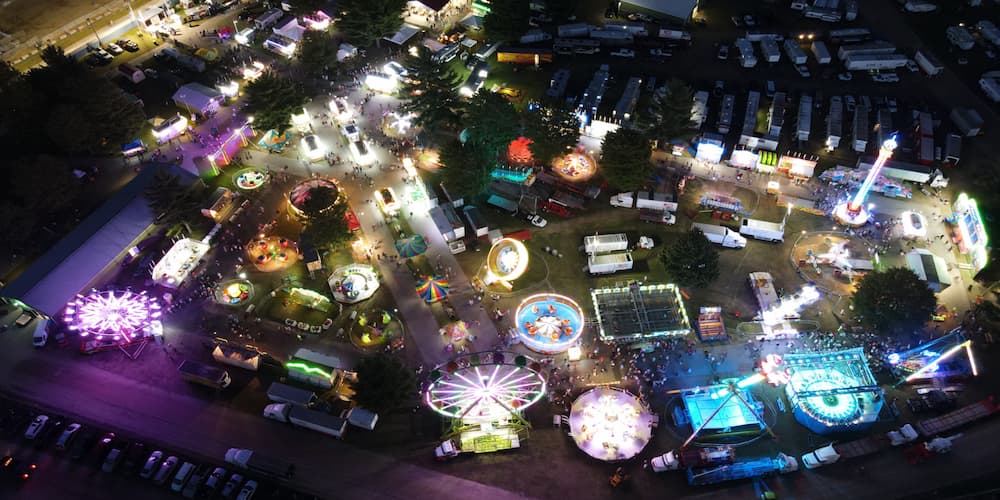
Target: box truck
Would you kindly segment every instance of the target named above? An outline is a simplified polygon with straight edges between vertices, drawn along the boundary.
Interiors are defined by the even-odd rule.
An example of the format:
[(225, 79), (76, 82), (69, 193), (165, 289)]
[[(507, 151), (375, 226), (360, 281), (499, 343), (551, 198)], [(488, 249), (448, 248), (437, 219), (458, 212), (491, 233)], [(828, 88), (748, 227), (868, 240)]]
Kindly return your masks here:
[(700, 223), (693, 223), (691, 228), (700, 230), (710, 242), (722, 245), (722, 247), (739, 249), (746, 247), (746, 238), (741, 235), (737, 232), (725, 227), (717, 225)]
[(942, 72), (944, 68), (943, 64), (938, 59), (925, 49), (922, 49), (917, 51), (914, 57), (914, 60), (919, 67), (929, 76), (934, 76)]
[(199, 384), (216, 389), (223, 389), (229, 386), (231, 382), (231, 378), (226, 370), (191, 360), (185, 360), (178, 366), (178, 371), (184, 379), (190, 382)]
[(739, 38), (734, 42), (739, 54), (740, 63), (743, 68), (753, 68), (757, 63), (757, 59), (751, 42), (744, 38)]
[(822, 65), (829, 64), (832, 59), (831, 55), (824, 42), (818, 40), (813, 42), (811, 46), (811, 50), (818, 63)]
[(740, 232), (742, 235), (749, 236), (762, 241), (779, 242), (783, 241), (784, 233), (784, 223), (775, 223), (748, 218), (744, 218), (741, 223)]
[(273, 382), (268, 388), (267, 395), (270, 400), (279, 403), (286, 403), (305, 406), (309, 406), (316, 402), (318, 398), (313, 391), (298, 388), (278, 382)]
[(591, 274), (609, 274), (624, 270), (632, 269), (633, 265), (633, 261), (630, 252), (592, 255), (588, 256), (588, 269)]
[(775, 63), (780, 61), (780, 50), (776, 41), (772, 38), (765, 38), (761, 40), (760, 39), (761, 51), (766, 62), (771, 63)]
[(807, 63), (807, 57), (805, 52), (801, 48), (797, 40), (789, 38), (784, 41), (784, 47), (786, 54), (793, 64), (799, 65)]
[(611, 234), (587, 236), (584, 239), (584, 249), (587, 254), (603, 253), (608, 252), (622, 251), (628, 249), (628, 240), (626, 234), (621, 233)]

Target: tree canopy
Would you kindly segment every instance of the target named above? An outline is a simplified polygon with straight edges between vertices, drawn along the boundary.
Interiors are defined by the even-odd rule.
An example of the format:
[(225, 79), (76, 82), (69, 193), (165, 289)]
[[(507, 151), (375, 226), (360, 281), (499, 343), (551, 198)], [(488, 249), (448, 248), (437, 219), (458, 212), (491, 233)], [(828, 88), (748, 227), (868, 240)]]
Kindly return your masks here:
[(693, 96), (690, 88), (684, 81), (674, 78), (666, 82), (667, 94), (659, 100), (658, 107), (660, 114), (657, 125), (657, 136), (669, 139), (674, 139), (690, 133), (691, 123), (691, 113), (693, 102)]
[(603, 141), (601, 166), (605, 177), (609, 183), (624, 190), (633, 190), (646, 185), (654, 168), (650, 162), (651, 150), (651, 142), (645, 134), (625, 127), (619, 127), (616, 131), (609, 133)]
[(530, 17), (530, 0), (505, 0), (490, 3), (490, 12), (484, 17), (483, 26), (487, 34), (495, 41), (508, 41), (517, 40), (524, 32)]
[(315, 78), (330, 77), (338, 63), (337, 58), (338, 45), (333, 37), (327, 32), (311, 30), (307, 30), (303, 36), (299, 49), (299, 55), (298, 60), (305, 72), (311, 77)]
[(466, 197), (474, 197), (481, 193), (488, 187), (490, 170), (488, 166), (477, 158), (471, 147), (464, 145), (456, 139), (443, 143), (439, 151), (439, 160), (441, 167), (441, 180), (451, 194)]
[(336, 198), (330, 198), (315, 191), (302, 209), (309, 216), (304, 231), (305, 235), (316, 247), (327, 248), (335, 248), (346, 244), (351, 238), (351, 233), (345, 216), (348, 209), (346, 202), (342, 200), (333, 203)]
[(338, 23), (338, 27), (345, 32), (349, 40), (356, 45), (363, 47), (369, 47), (383, 38), (396, 32), (402, 24), (402, 13), (407, 0), (340, 0), (339, 6), (343, 13)]
[(548, 164), (557, 157), (566, 153), (579, 142), (579, 121), (572, 110), (564, 106), (554, 106), (552, 107), (544, 107), (534, 111), (525, 111), (524, 116), (524, 134), (533, 141), (528, 146), (537, 162)]
[(461, 82), (460, 77), (446, 65), (435, 62), (430, 51), (423, 48), (416, 57), (411, 56), (404, 62), (411, 76), (401, 86), (403, 95), (407, 96), (407, 100), (403, 102), (402, 109), (416, 114), (414, 122), (426, 129), (455, 126), (458, 122), (459, 109), (462, 105), (455, 90)]
[(384, 353), (363, 357), (356, 367), (357, 381), (354, 385), (355, 394), (354, 399), (361, 407), (377, 412), (384, 412), (396, 409), (415, 395), (417, 387), (413, 372), (396, 358)]
[(255, 128), (264, 131), (275, 129), (279, 134), (291, 127), (291, 115), (301, 113), (304, 105), (307, 101), (307, 97), (301, 86), (289, 79), (268, 71), (246, 86), (246, 113), (254, 117)]
[(481, 90), (471, 98), (466, 106), (462, 122), (466, 127), (464, 133), (464, 144), (457, 141), (447, 143), (440, 149), (440, 161), (442, 165), (443, 182), (450, 191), (466, 196), (476, 196), (485, 190), (488, 185), (491, 170), (497, 166), (501, 152), (505, 151), (510, 142), (520, 135), (519, 117), (511, 104), (495, 93)]
[(7, 63), (0, 65), (0, 131), (4, 131), (0, 143), (15, 154), (48, 153), (56, 151), (71, 154), (96, 154), (112, 152), (123, 144), (136, 139), (145, 119), (143, 107), (108, 79), (93, 73), (81, 63), (66, 55), (60, 48), (49, 46), (42, 50), (43, 65), (33, 69), (24, 76)]
[(892, 331), (906, 329), (918, 329), (930, 319), (936, 308), (937, 300), (932, 290), (911, 270), (904, 268), (891, 268), (886, 270), (870, 272), (864, 276), (852, 298), (853, 309), (863, 323), (883, 331)]
[(706, 286), (719, 277), (719, 255), (717, 250), (709, 241), (700, 230), (695, 229), (687, 233), (684, 233), (674, 244), (666, 248), (659, 257), (671, 282), (683, 287), (693, 287), (698, 288)]

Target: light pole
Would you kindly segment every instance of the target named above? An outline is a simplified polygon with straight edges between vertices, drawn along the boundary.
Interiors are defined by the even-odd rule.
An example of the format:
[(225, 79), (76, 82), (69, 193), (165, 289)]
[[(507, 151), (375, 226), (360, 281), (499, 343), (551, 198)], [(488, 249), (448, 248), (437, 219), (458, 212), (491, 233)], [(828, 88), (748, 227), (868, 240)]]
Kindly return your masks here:
[(103, 46), (103, 43), (96, 29), (93, 25), (90, 18), (88, 17), (86, 18), (85, 18), (87, 25), (91, 28), (94, 33), (99, 45), (99, 48)]

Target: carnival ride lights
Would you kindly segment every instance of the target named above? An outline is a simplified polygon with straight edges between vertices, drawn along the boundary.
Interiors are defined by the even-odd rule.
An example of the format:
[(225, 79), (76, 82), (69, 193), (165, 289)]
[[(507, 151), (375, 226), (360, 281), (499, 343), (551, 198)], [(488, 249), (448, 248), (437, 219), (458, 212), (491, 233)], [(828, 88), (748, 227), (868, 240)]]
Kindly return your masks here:
[(840, 223), (851, 226), (862, 226), (868, 222), (870, 215), (865, 203), (870, 192), (880, 173), (898, 145), (894, 135), (881, 144), (878, 156), (868, 173), (863, 183), (850, 201), (845, 201), (835, 207), (833, 213), (834, 218)]
[(106, 290), (104, 291), (94, 291), (86, 295), (79, 295), (65, 307), (64, 318), (69, 330), (78, 332), (82, 337), (93, 336), (99, 339), (107, 337), (117, 340), (127, 341), (143, 337), (148, 328), (155, 328), (162, 313), (160, 305), (157, 299), (142, 292)]
[(246, 250), (251, 261), (259, 271), (270, 272), (285, 269), (299, 260), (299, 254), (297, 244), (289, 239), (276, 236), (270, 236), (253, 240), (247, 245)]
[(777, 304), (765, 311), (761, 311), (761, 321), (766, 326), (774, 326), (784, 321), (788, 318), (795, 318), (799, 317), (799, 312), (803, 307), (812, 303), (820, 298), (820, 294), (817, 288), (811, 285), (806, 285), (796, 294), (790, 297), (784, 297), (779, 300)]
[(300, 182), (293, 187), (289, 192), (288, 198), (290, 207), (295, 215), (299, 217), (305, 218), (306, 214), (304, 208), (313, 195), (321, 191), (328, 191), (332, 193), (331, 199), (333, 200), (329, 206), (322, 209), (321, 212), (327, 210), (333, 206), (339, 198), (340, 190), (339, 186), (334, 179), (324, 178), (311, 178)]
[(236, 280), (224, 283), (219, 286), (215, 297), (217, 302), (226, 305), (235, 306), (243, 304), (253, 296), (253, 286), (249, 281), (243, 280)]
[(590, 178), (596, 173), (597, 165), (593, 157), (585, 153), (582, 148), (578, 148), (576, 151), (557, 158), (552, 163), (553, 170), (564, 179), (572, 181), (582, 181)]
[[(763, 429), (774, 438), (774, 433), (763, 419), (758, 406), (747, 391), (749, 387), (767, 379), (760, 372), (740, 379), (729, 379), (722, 384), (703, 388), (698, 388), (681, 391), (683, 394), (682, 398), (692, 421), (693, 431), (679, 449), (685, 449), (708, 428), (722, 430), (724, 434), (730, 432), (735, 427), (742, 427), (748, 425), (758, 425), (758, 432)], [(715, 422), (715, 418), (721, 418), (722, 422)], [(707, 417), (701, 416), (710, 410)]]
[[(444, 416), (469, 422), (489, 422), (504, 420), (529, 407), (540, 399), (545, 393), (545, 381), (538, 370), (528, 366), (528, 358), (510, 353), (495, 352), (470, 354), (456, 359), (438, 367), (431, 374), (431, 382), (425, 393), (425, 400), (430, 408)], [(512, 358), (513, 363), (507, 361)]]
[(400, 134), (404, 134), (413, 127), (413, 121), (417, 116), (413, 113), (405, 113), (393, 112), (389, 114), (388, 121), (390, 127)]
[(218, 90), (225, 96), (230, 98), (234, 97), (238, 94), (239, 90), (239, 84), (235, 81), (230, 81), (227, 83), (218, 85)]
[(243, 78), (249, 82), (254, 80), (261, 76), (266, 69), (266, 66), (261, 62), (257, 61), (253, 61), (248, 65), (244, 65), (242, 69), (242, 74)]
[(263, 186), (268, 181), (268, 174), (261, 169), (255, 167), (251, 167), (239, 171), (234, 177), (234, 183), (240, 190), (249, 191), (255, 190)]
[(883, 394), (868, 366), (862, 347), (843, 351), (813, 354), (789, 354), (783, 358), (789, 377), (785, 390), (797, 420), (811, 430), (820, 434), (849, 430), (860, 430), (869, 426), (877, 420), (883, 401)]
[(988, 262), (987, 246), (989, 241), (976, 200), (969, 197), (966, 193), (961, 193), (953, 205), (955, 226), (957, 225), (959, 235), (961, 239), (959, 243), (959, 250), (964, 254), (969, 254), (974, 268), (977, 272), (985, 267)]
[(529, 261), (529, 255), (527, 249), (521, 241), (510, 238), (502, 238), (493, 244), (487, 256), (486, 275), (484, 281), (487, 285), (499, 282), (507, 288), (511, 288), (510, 282), (523, 275), (527, 268)]
[(605, 386), (601, 386), (590, 390), (580, 395), (573, 403), (569, 419), (570, 432), (578, 447), (593, 458), (606, 461), (626, 460), (638, 455), (650, 440), (655, 419), (653, 413), (634, 395), (622, 389)]
[(904, 237), (911, 238), (925, 238), (927, 233), (927, 225), (926, 218), (922, 215), (918, 213), (910, 211), (905, 211), (900, 215)]
[(943, 363), (951, 358), (963, 349), (965, 350), (969, 364), (969, 368), (973, 376), (978, 376), (978, 368), (973, 353), (970, 340), (965, 340), (951, 347), (942, 353), (932, 350), (935, 345), (939, 345), (945, 342), (962, 339), (956, 331), (946, 336), (921, 346), (906, 353), (893, 353), (888, 356), (887, 360), (892, 367), (902, 372), (911, 372), (900, 380), (896, 385), (922, 378), (934, 377)]
[(579, 305), (571, 299), (561, 295), (544, 293), (530, 296), (524, 299), (518, 307), (514, 316), (518, 334), (524, 345), (537, 352), (551, 354), (564, 352), (578, 342), (584, 330), (583, 312)]

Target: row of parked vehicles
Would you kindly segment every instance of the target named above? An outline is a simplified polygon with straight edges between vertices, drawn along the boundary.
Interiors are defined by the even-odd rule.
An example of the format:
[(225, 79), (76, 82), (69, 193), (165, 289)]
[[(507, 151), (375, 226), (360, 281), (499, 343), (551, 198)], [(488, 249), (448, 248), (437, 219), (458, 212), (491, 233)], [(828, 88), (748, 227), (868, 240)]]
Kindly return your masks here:
[(140, 50), (139, 44), (129, 39), (119, 39), (112, 43), (107, 44), (103, 46), (93, 46), (88, 48), (89, 54), (84, 58), (84, 62), (90, 66), (106, 65), (111, 63), (115, 57), (125, 52), (136, 52)]
[[(5, 408), (0, 425), (14, 438), (18, 432), (23, 440), (37, 448), (43, 448), (54, 444), (55, 452), (73, 460), (100, 466), (102, 472), (135, 476), (161, 487), (165, 486), (187, 498), (217, 498), (243, 500), (252, 500), (259, 487), (257, 480), (248, 480), (240, 473), (231, 473), (224, 468), (198, 464), (135, 440), (127, 440), (111, 432), (102, 432), (57, 416), (19, 412), (11, 408)], [(0, 459), (0, 474), (15, 478), (22, 483), (30, 478), (37, 469), (35, 464), (23, 461), (12, 455)]]

